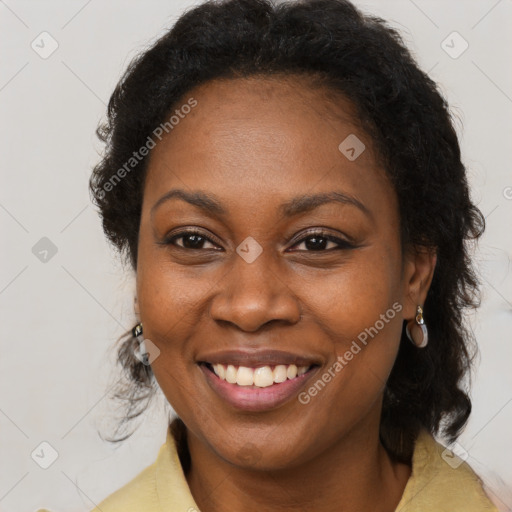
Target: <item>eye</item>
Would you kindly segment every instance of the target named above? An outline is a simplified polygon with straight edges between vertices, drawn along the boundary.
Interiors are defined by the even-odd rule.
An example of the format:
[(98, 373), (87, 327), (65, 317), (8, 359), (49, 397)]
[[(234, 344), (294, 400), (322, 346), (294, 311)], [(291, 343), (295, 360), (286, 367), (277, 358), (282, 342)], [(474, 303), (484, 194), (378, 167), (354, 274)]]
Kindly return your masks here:
[[(321, 230), (311, 232), (296, 243), (291, 247), (296, 247), (304, 244), (305, 250), (305, 252), (324, 252), (333, 250), (350, 249), (356, 247), (352, 243), (334, 236)], [(189, 250), (200, 250), (205, 249), (212, 250), (223, 250), (208, 237), (196, 230), (185, 230), (166, 238), (163, 243), (165, 245), (173, 245), (182, 249)], [(209, 244), (213, 247), (204, 247)], [(181, 239), (181, 243), (177, 242)], [(303, 249), (298, 251), (304, 251)]]
[[(211, 240), (200, 232), (195, 230), (187, 230), (176, 234), (171, 237), (165, 239), (164, 244), (167, 245), (174, 245), (183, 249), (189, 250), (212, 249), (208, 247), (204, 248), (204, 244), (211, 244), (213, 249), (218, 250), (218, 246), (214, 244)], [(177, 243), (178, 240), (182, 240), (181, 244)]]
[(313, 252), (311, 251), (322, 252), (334, 250), (349, 249), (356, 247), (352, 243), (334, 236), (324, 231), (318, 231), (310, 232), (307, 236), (303, 238), (292, 247), (295, 247), (303, 244), (307, 252)]

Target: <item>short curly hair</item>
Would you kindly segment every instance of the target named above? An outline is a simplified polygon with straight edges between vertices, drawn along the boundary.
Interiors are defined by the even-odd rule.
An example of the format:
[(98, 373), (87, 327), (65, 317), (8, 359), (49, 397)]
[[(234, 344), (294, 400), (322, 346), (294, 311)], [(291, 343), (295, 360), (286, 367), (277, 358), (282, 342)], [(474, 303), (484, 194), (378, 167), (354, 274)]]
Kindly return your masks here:
[[(147, 158), (141, 158), (130, 173), (112, 187), (112, 178), (151, 135), (193, 88), (214, 79), (280, 75), (307, 77), (340, 93), (353, 104), (364, 129), (370, 137), (398, 196), (402, 250), (407, 247), (428, 247), (437, 250), (437, 265), (423, 311), (429, 331), (429, 345), (420, 351), (407, 340), (404, 328), (397, 357), (385, 389), (380, 429), (381, 441), (394, 459), (409, 462), (420, 427), (435, 435), (444, 435), (451, 443), (458, 437), (472, 410), (468, 393), (471, 364), (477, 351), (473, 333), (464, 323), (465, 309), (479, 306), (479, 280), (471, 261), (469, 242), (477, 239), (485, 230), (485, 218), (470, 198), (466, 174), (448, 105), (434, 82), (418, 67), (398, 33), (381, 19), (363, 14), (347, 0), (314, 0), (274, 3), (270, 0), (210, 0), (185, 12), (168, 32), (132, 61), (109, 100), (107, 121), (96, 131), (106, 146), (103, 158), (94, 169), (90, 182), (93, 200), (99, 208), (106, 236), (136, 270), (138, 235)], [(154, 391), (153, 371), (133, 356), (134, 339), (127, 332), (117, 356), (129, 379), (117, 396), (129, 400), (128, 420), (143, 412), (145, 403)]]

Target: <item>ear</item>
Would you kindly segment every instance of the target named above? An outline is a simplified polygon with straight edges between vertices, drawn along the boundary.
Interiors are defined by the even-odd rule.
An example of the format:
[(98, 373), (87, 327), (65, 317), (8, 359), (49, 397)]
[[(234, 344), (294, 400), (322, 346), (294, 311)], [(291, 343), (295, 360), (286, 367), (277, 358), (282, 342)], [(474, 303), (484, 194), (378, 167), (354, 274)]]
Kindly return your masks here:
[(426, 300), (429, 289), (432, 281), (437, 260), (437, 252), (436, 248), (421, 246), (417, 246), (407, 251), (405, 256), (403, 274), (403, 317), (408, 320), (415, 317), (417, 305), (423, 306)]

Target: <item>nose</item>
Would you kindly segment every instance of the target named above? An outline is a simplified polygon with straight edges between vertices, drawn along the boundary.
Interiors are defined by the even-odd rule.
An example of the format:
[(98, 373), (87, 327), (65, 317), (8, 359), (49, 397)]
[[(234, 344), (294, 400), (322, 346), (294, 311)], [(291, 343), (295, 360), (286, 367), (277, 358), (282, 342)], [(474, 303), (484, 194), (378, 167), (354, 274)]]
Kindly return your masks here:
[(234, 263), (219, 283), (220, 291), (213, 297), (210, 309), (210, 316), (218, 322), (230, 323), (247, 332), (254, 332), (271, 322), (291, 324), (297, 323), (301, 317), (300, 302), (276, 266), (272, 266), (264, 251), (255, 261), (249, 263), (237, 255)]

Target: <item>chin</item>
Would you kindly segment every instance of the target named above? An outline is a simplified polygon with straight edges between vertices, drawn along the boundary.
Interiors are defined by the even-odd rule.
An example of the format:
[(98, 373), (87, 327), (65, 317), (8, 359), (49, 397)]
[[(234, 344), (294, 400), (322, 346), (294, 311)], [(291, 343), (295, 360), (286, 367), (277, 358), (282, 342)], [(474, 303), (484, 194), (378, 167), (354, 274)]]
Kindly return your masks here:
[(222, 445), (214, 448), (218, 455), (232, 465), (249, 470), (264, 471), (271, 471), (284, 469), (288, 469), (299, 464), (303, 454), (298, 451), (298, 447), (304, 447), (299, 439), (296, 444), (283, 443), (283, 438), (288, 437), (278, 433), (278, 428), (275, 428), (277, 436), (271, 439), (266, 434), (259, 439), (254, 435), (252, 436), (248, 435), (247, 442), (239, 438), (236, 444), (232, 442), (228, 445)]

